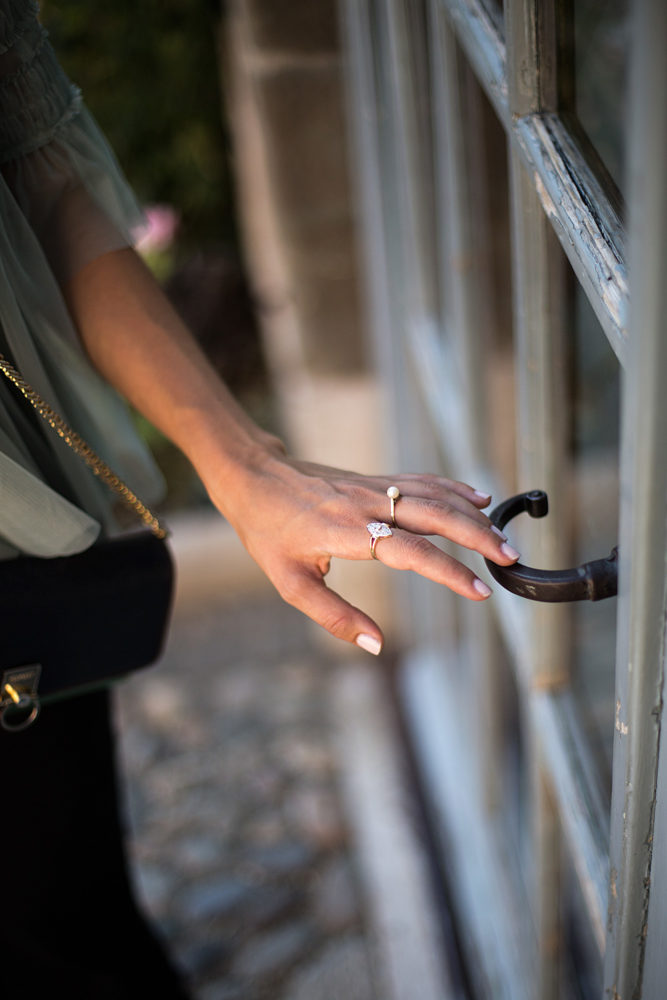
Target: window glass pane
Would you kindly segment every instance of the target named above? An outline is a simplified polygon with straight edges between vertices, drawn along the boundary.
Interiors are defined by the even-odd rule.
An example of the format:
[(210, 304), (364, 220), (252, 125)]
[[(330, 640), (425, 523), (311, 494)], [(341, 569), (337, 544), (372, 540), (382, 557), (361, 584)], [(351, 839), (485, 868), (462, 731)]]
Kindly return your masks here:
[(570, 39), (573, 52), (561, 68), (561, 73), (574, 72), (573, 91), (574, 111), (580, 124), (619, 190), (623, 192), (623, 132), (627, 61), (629, 40), (629, 0), (572, 0)]
[(562, 881), (562, 900), (561, 905), (564, 946), (562, 950), (563, 960), (564, 995), (570, 1000), (587, 1000), (603, 996), (603, 978), (602, 961), (582, 896), (580, 883), (571, 860), (568, 856), (563, 856), (561, 869)]
[(496, 799), (517, 869), (528, 875), (530, 858), (529, 823), (530, 770), (526, 753), (528, 746), (523, 729), (519, 696), (508, 653), (498, 632), (493, 666), (498, 675), (497, 690), (497, 725), (500, 730), (496, 758), (493, 762), (500, 772), (500, 793)]
[(504, 0), (482, 0), (493, 22), (496, 29), (501, 37), (504, 37)]
[[(608, 555), (617, 542), (619, 498), (618, 493), (620, 372), (618, 363), (583, 292), (578, 285), (574, 293), (573, 394), (573, 435), (575, 556), (577, 564)], [(614, 718), (614, 684), (616, 600), (608, 599), (598, 602), (580, 602), (573, 605), (575, 628), (575, 665), (573, 682), (606, 785), (610, 787), (611, 752)]]
[(435, 230), (434, 158), (433, 137), (433, 117), (431, 99), (432, 85), (427, 34), (427, 11), (424, 1), (404, 0), (400, 27), (405, 31), (401, 80), (403, 96), (407, 103), (407, 123), (411, 130), (408, 139), (410, 149), (408, 159), (412, 173), (410, 181), (414, 198), (412, 207), (415, 214), (414, 221), (423, 282), (423, 307), (433, 315), (437, 312), (438, 293), (437, 288), (437, 244)]
[(508, 159), (506, 134), (485, 94), (468, 69), (468, 106), (465, 114), (469, 130), (467, 158), (472, 196), (469, 209), (473, 225), (473, 254), (469, 263), (476, 289), (477, 322), (484, 350), (485, 372), (485, 399), (478, 404), (485, 407), (484, 423), (487, 440), (486, 458), (505, 497), (516, 492), (516, 369), (513, 334)]
[(426, 11), (424, 2), (389, 5), (374, 2), (369, 7), (375, 59), (374, 65), (377, 102), (376, 107), (379, 148), (379, 167), (382, 177), (380, 189), (384, 204), (383, 219), (387, 237), (387, 253), (395, 262), (395, 273), (401, 274), (402, 284), (396, 295), (409, 315), (435, 314), (437, 307), (437, 266), (436, 262), (430, 65), (428, 59)]
[[(465, 351), (476, 343), (482, 384), (475, 402), (476, 416), (483, 431), (477, 446), (481, 459), (490, 466), (499, 489), (507, 496), (516, 491), (515, 366), (512, 319), (509, 184), (506, 133), (459, 46), (455, 45), (456, 72), (448, 80), (453, 90), (452, 103), (458, 123), (455, 137), (449, 136), (441, 124), (447, 110), (435, 106), (435, 121), (439, 134), (436, 184), (439, 210), (440, 280), (443, 329), (450, 333), (452, 361), (463, 379)], [(448, 153), (458, 143), (458, 181), (448, 184)], [(457, 308), (463, 307), (468, 328), (464, 331)], [(457, 168), (451, 163), (452, 177)]]

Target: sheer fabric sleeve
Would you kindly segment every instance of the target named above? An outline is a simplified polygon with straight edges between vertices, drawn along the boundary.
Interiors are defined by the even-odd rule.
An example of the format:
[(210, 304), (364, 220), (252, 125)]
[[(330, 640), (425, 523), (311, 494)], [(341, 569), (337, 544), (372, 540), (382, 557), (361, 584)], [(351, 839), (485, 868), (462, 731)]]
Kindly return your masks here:
[(133, 243), (133, 232), (142, 224), (142, 214), (108, 144), (83, 103), (79, 89), (68, 80), (37, 17), (36, 4), (19, 0), (1, 0), (4, 32), (0, 28), (0, 168), (13, 195), (37, 237), (58, 280), (64, 281), (95, 256)]
[[(96, 256), (131, 244), (133, 228), (141, 221), (141, 212), (103, 136), (83, 106), (81, 96), (60, 67), (37, 16), (37, 5), (29, 0), (0, 0), (0, 351), (18, 367), (24, 377), (150, 506), (162, 496), (165, 483), (135, 430), (126, 406), (113, 389), (95, 372), (83, 350), (61, 291), (62, 283)], [(46, 556), (67, 555), (89, 546), (99, 534), (120, 530), (115, 502), (107, 490), (42, 420), (26, 420), (25, 408), (9, 386), (0, 384), (0, 559), (23, 552)]]

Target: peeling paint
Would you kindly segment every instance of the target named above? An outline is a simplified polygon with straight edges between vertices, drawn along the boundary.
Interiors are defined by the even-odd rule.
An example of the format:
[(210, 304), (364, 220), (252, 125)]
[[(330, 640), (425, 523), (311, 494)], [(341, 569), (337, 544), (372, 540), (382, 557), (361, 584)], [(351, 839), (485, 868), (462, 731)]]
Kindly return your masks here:
[(610, 873), (609, 894), (607, 908), (607, 932), (610, 936), (613, 930), (616, 911), (616, 907), (618, 899), (617, 880), (617, 869), (611, 868)]
[(551, 217), (557, 217), (557, 212), (556, 207), (547, 190), (541, 178), (538, 173), (533, 173), (534, 181), (538, 196), (543, 207), (547, 214)]
[(613, 348), (623, 361), (628, 334), (625, 328), (628, 283), (622, 243), (613, 218), (601, 215), (594, 197), (588, 191), (571, 162), (571, 150), (562, 147), (563, 136), (554, 131), (553, 123), (538, 115), (528, 115), (517, 120), (516, 127), (520, 147), (527, 160), (539, 199), (576, 271), (583, 270), (581, 280), (597, 293), (604, 325), (611, 326), (607, 332)]
[(620, 734), (624, 736), (628, 735), (628, 726), (620, 721), (620, 717), (621, 703), (619, 698), (616, 703), (615, 720), (615, 728)]

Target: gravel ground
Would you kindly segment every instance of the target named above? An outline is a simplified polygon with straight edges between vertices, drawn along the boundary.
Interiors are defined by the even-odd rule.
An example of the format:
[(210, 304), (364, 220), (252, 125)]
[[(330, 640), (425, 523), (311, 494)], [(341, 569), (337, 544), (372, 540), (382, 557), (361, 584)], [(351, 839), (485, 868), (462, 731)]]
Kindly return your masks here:
[(176, 610), (167, 651), (160, 665), (135, 676), (119, 688), (119, 723), (127, 783), (128, 810), (134, 830), (132, 854), (140, 895), (200, 1000), (380, 1000), (356, 859), (341, 801), (329, 695), (335, 661), (314, 644), (311, 630), (301, 615), (264, 591), (217, 607), (206, 603)]

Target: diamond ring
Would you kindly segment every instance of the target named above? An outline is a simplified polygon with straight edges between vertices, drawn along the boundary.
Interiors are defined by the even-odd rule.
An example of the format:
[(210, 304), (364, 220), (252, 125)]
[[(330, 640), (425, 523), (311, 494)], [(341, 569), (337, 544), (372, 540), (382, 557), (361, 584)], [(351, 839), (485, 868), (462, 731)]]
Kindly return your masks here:
[(383, 522), (371, 521), (366, 526), (371, 537), (370, 540), (370, 554), (373, 559), (377, 559), (375, 552), (375, 547), (378, 539), (384, 537), (390, 537), (393, 533), (389, 525)]

